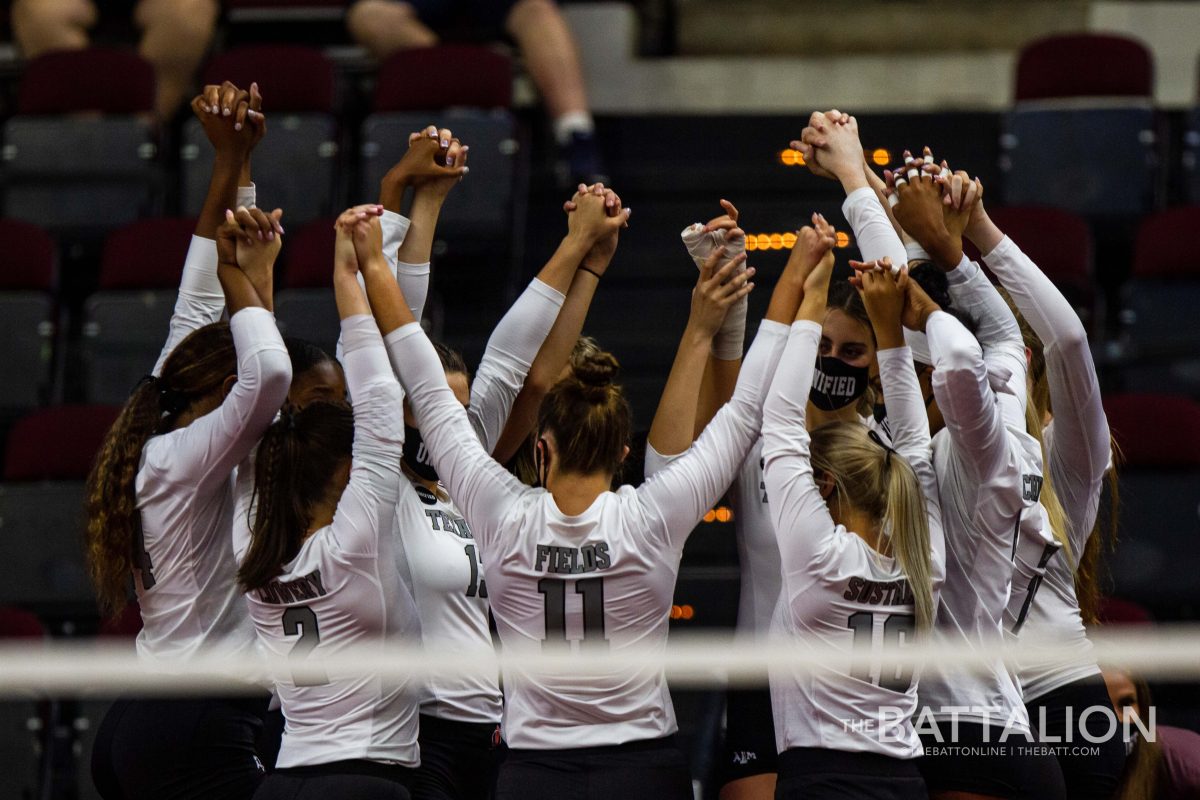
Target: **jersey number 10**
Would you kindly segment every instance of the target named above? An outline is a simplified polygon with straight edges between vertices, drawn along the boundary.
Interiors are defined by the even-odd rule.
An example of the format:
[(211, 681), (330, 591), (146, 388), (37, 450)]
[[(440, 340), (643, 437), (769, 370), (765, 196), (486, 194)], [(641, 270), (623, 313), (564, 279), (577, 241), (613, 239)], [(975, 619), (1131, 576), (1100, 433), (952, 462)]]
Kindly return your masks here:
[[(875, 635), (874, 613), (866, 611), (851, 614), (846, 622), (853, 633), (853, 664), (850, 677), (896, 692), (908, 692), (913, 682), (913, 670), (911, 666), (873, 665), (879, 672), (878, 677), (873, 677), (872, 653)], [(891, 614), (886, 617), (882, 629), (882, 646), (893, 651), (904, 641), (912, 641), (916, 630), (915, 617), (910, 614)]]
[[(583, 638), (580, 644), (582, 648), (607, 648), (608, 643), (605, 636), (604, 599), (603, 578), (595, 577), (574, 581), (575, 593), (582, 596), (583, 618)], [(544, 596), (545, 632), (542, 648), (549, 649), (566, 646), (566, 587), (568, 581), (543, 577), (538, 583), (538, 592)]]

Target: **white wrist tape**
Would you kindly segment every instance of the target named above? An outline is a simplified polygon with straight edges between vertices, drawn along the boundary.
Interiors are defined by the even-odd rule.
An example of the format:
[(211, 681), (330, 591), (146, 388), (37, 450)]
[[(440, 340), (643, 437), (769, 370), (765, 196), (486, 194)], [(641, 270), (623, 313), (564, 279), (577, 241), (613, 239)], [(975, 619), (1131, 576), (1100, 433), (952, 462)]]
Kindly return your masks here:
[[(699, 270), (713, 251), (722, 246), (726, 248), (724, 259), (728, 260), (745, 252), (745, 237), (729, 242), (725, 230), (705, 232), (703, 223), (695, 223), (681, 231), (681, 239)], [(745, 325), (749, 301), (744, 296), (728, 309), (725, 319), (713, 340), (713, 353), (719, 360), (737, 360), (743, 357)], [(745, 263), (737, 265), (734, 275), (744, 271)]]
[[(681, 233), (681, 238), (698, 269), (702, 267), (713, 251), (722, 246), (726, 247), (725, 259), (727, 260), (745, 252), (745, 238), (743, 237), (733, 242), (727, 242), (727, 231), (721, 230), (705, 232), (703, 223), (695, 223), (685, 228)], [(739, 266), (738, 271), (742, 270), (745, 266)]]
[(927, 251), (916, 241), (910, 241), (905, 244), (907, 257), (910, 262), (915, 260), (930, 261), (931, 257)]

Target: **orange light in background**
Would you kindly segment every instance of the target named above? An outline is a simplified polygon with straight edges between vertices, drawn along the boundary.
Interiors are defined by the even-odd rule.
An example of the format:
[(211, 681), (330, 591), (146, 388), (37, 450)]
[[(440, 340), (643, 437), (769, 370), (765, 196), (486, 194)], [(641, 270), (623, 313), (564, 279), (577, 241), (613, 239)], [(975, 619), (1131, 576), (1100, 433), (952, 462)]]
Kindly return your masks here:
[(872, 161), (879, 166), (887, 166), (891, 161), (891, 155), (888, 150), (881, 148), (876, 148), (871, 155)]
[(805, 162), (802, 154), (796, 150), (790, 148), (782, 150), (779, 154), (779, 161), (786, 166), (804, 166)]
[[(797, 242), (797, 235), (792, 232), (774, 233), (746, 234), (746, 251), (793, 249)], [(837, 231), (835, 247), (840, 248), (845, 248), (851, 245), (851, 237), (846, 233)]]
[(730, 522), (733, 518), (732, 510), (728, 507), (724, 506), (720, 506), (708, 511), (703, 518), (703, 522), (708, 523), (718, 522), (725, 523)]
[(688, 603), (683, 605), (672, 605), (669, 616), (673, 620), (689, 620), (693, 619), (695, 615), (695, 608)]

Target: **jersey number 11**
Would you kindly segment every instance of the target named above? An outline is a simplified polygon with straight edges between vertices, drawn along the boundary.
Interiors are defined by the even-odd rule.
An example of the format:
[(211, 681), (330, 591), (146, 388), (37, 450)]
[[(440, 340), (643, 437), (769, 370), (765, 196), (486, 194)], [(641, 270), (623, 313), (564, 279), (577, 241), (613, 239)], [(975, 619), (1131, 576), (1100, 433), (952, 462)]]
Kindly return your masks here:
[[(605, 637), (604, 601), (603, 578), (595, 577), (574, 581), (576, 594), (582, 595), (583, 619), (583, 638), (580, 644), (583, 649), (606, 648), (608, 643)], [(566, 626), (566, 580), (543, 578), (538, 583), (538, 592), (544, 596), (545, 627), (544, 650), (567, 645)]]

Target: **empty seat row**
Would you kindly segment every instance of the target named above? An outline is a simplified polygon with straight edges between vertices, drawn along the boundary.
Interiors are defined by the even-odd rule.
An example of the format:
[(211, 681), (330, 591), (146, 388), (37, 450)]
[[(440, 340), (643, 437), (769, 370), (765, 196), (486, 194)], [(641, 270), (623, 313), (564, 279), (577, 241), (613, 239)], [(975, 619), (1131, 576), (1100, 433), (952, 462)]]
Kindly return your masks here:
[[(158, 124), (152, 117), (153, 76), (148, 64), (132, 54), (101, 49), (49, 53), (30, 61), (20, 82), (17, 115), (4, 122), (4, 213), (65, 231), (108, 229), (160, 211), (162, 182)], [(506, 56), (485, 48), (454, 45), (400, 52), (380, 68), (371, 113), (363, 123), (356, 171), (362, 176), (352, 193), (357, 197), (375, 197), (381, 177), (406, 152), (409, 133), (437, 120), (452, 127), (471, 143), (471, 167), (489, 179), (467, 184), (448, 201), (444, 214), (448, 222), (458, 222), (466, 237), (491, 241), (510, 235), (514, 206), (512, 193), (518, 153), (516, 124), (511, 112), (511, 62)], [(333, 213), (346, 165), (339, 155), (347, 135), (336, 113), (337, 74), (331, 62), (317, 49), (282, 45), (235, 49), (218, 56), (205, 69), (204, 82), (234, 81), (245, 88), (253, 80), (263, 86), (270, 142), (254, 154), (254, 176), (264, 188), (264, 203), (284, 208), (295, 224)], [(198, 213), (207, 189), (213, 155), (198, 120), (190, 119), (181, 130), (181, 209), (186, 216)], [(73, 116), (80, 111), (101, 111), (103, 115)]]

